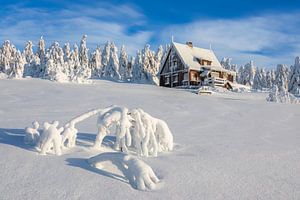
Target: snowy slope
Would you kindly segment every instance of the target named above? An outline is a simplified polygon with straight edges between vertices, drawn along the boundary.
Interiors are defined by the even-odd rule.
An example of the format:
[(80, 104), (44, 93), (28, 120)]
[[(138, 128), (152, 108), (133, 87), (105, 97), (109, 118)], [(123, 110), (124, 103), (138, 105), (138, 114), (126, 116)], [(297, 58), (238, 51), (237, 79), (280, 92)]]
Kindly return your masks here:
[[(265, 101), (266, 94), (251, 93), (223, 94), (211, 96), (200, 96), (181, 90), (164, 88), (148, 85), (126, 84), (104, 81), (98, 81), (92, 85), (59, 84), (43, 80), (26, 79), (24, 80), (0, 80), (0, 199), (186, 199), (300, 199), (300, 138), (299, 129), (300, 109), (299, 105), (269, 103)], [(111, 176), (103, 171), (98, 171), (88, 166), (86, 159), (99, 153), (91, 150), (89, 147), (94, 139), (96, 131), (96, 118), (90, 119), (78, 125), (79, 133), (77, 143), (78, 147), (61, 156), (41, 156), (27, 146), (23, 145), (23, 128), (29, 126), (33, 120), (43, 121), (59, 120), (62, 124), (75, 116), (91, 109), (105, 107), (113, 104), (125, 106), (131, 108), (140, 107), (154, 116), (166, 120), (174, 136), (175, 148), (172, 153), (162, 154), (155, 158), (143, 158), (153, 169), (162, 181), (158, 190), (149, 192), (141, 192), (132, 188), (130, 184), (121, 179)], [(123, 176), (111, 163), (107, 163), (107, 170)], [(107, 151), (114, 137), (106, 137)]]

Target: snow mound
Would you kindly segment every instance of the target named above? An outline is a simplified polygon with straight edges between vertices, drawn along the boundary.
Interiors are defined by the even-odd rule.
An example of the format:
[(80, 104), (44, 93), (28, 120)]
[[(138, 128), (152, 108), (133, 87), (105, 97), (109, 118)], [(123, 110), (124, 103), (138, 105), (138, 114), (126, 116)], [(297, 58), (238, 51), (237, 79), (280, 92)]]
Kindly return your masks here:
[(91, 166), (101, 170), (111, 170), (108, 168), (109, 169), (104, 169), (105, 167), (101, 164), (106, 161), (110, 161), (113, 164), (122, 172), (125, 177), (127, 181), (129, 181), (130, 185), (135, 188), (142, 191), (147, 190), (152, 190), (156, 189), (156, 185), (159, 181), (159, 180), (151, 167), (143, 161), (133, 156), (121, 153), (103, 153), (96, 156), (92, 157), (88, 159), (88, 162)]

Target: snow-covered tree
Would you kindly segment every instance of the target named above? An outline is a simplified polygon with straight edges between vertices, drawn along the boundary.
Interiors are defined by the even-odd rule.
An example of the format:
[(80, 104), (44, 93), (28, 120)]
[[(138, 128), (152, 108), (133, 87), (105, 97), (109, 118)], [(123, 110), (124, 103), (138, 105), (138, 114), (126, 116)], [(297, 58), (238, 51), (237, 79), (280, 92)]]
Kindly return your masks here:
[(25, 58), (23, 56), (20, 51), (17, 50), (16, 47), (7, 40), (8, 41), (5, 41), (0, 49), (0, 72), (6, 74), (6, 77), (13, 78), (22, 78), (23, 76), (24, 70), (24, 66), (26, 62)]
[(111, 78), (115, 80), (120, 80), (121, 78), (120, 74), (119, 73), (119, 61), (118, 57), (117, 48), (113, 42), (112, 44), (111, 42), (110, 53), (109, 61), (106, 67), (104, 72), (104, 76), (107, 78)]
[(147, 83), (150, 83), (158, 85), (159, 81), (157, 75), (159, 69), (156, 67), (160, 67), (156, 64), (155, 55), (155, 54), (152, 50), (151, 52), (150, 46), (148, 43), (144, 48), (142, 52), (143, 58), (143, 74), (142, 78), (145, 78), (140, 81)]
[(158, 48), (158, 49), (155, 55), (156, 67), (154, 68), (158, 71), (156, 72), (158, 73), (161, 67), (161, 63), (163, 58), (164, 58), (164, 50), (162, 45), (161, 44)]
[(244, 65), (242, 73), (240, 75), (239, 80), (240, 78), (240, 83), (244, 85), (247, 85), (252, 86), (253, 84), (253, 83), (255, 72), (256, 67), (255, 66), (253, 61), (250, 61), (250, 62)]
[(267, 87), (266, 74), (265, 70), (264, 69), (260, 69), (256, 68), (258, 69), (256, 70), (253, 82), (252, 88), (256, 90), (262, 90)]
[(97, 47), (93, 53), (92, 54), (90, 61), (90, 67), (92, 71), (92, 78), (98, 78), (102, 76), (102, 52), (100, 48), (101, 47)]
[(121, 47), (119, 59), (119, 73), (121, 77), (121, 80), (126, 80), (127, 76), (126, 74), (128, 65), (128, 56), (126, 52), (125, 47), (123, 44)]
[(26, 60), (26, 63), (24, 71), (24, 75), (27, 76), (37, 77), (39, 75), (39, 71), (40, 59), (39, 60), (38, 56), (34, 55), (33, 50), (33, 45), (32, 41), (28, 41), (25, 46), (23, 53), (24, 56)]
[(235, 71), (236, 73), (237, 69), (237, 65), (235, 64), (233, 64), (231, 63), (232, 59), (233, 58), (228, 58), (224, 57), (221, 61), (222, 62), (220, 62), (223, 67), (224, 68), (231, 71)]
[[(88, 47), (87, 49), (86, 43), (87, 37), (85, 34), (82, 38), (80, 45), (79, 54), (78, 53), (79, 59), (79, 66), (77, 66), (75, 64), (74, 75), (72, 79), (73, 82), (82, 83), (89, 82), (87, 81), (90, 77), (91, 79), (91, 70), (89, 66)], [(75, 48), (74, 47), (74, 52), (75, 52)], [(77, 52), (75, 53), (76, 55), (77, 53)]]
[(286, 65), (281, 64), (277, 65), (276, 73), (275, 84), (279, 89), (282, 88), (283, 88), (285, 92), (286, 91), (288, 90), (288, 79), (289, 71)]
[(288, 89), (288, 91), (296, 95), (300, 95), (300, 58), (298, 57), (295, 58), (295, 63), (292, 67), (291, 65), (291, 70), (289, 78)]
[(132, 77), (131, 81), (133, 82), (137, 82), (141, 80), (142, 79), (142, 75), (143, 65), (142, 55), (141, 50), (140, 52), (138, 49), (137, 54), (135, 58), (135, 61), (132, 67)]
[(238, 70), (236, 79), (237, 83), (242, 84), (243, 84), (244, 80), (243, 80), (244, 66), (240, 66), (240, 68)]
[(135, 61), (135, 57), (132, 56), (130, 59), (130, 60), (127, 65), (125, 75), (126, 80), (131, 80), (132, 78), (132, 71)]
[(37, 53), (36, 53), (39, 59), (40, 63), (39, 67), (36, 74), (38, 78), (39, 77), (43, 77), (45, 70), (46, 61), (46, 57), (45, 42), (42, 36), (41, 36), (40, 40), (39, 40), (37, 49)]
[(82, 68), (88, 68), (88, 63), (89, 59), (88, 54), (88, 49), (86, 43), (87, 39), (87, 35), (84, 35), (82, 38), (81, 43), (80, 41), (79, 57), (80, 64)]
[(64, 56), (63, 49), (60, 47), (58, 42), (54, 42), (52, 46), (50, 48), (47, 54), (47, 61), (45, 71), (44, 78), (48, 79), (52, 81), (64, 82), (69, 81), (68, 72), (64, 64)]
[(266, 73), (266, 87), (268, 88), (272, 88), (274, 84), (275, 78), (275, 73), (273, 69), (272, 70), (268, 70)]
[(108, 41), (107, 41), (102, 52), (102, 60), (103, 74), (104, 76), (104, 71), (105, 71), (109, 61), (110, 57), (111, 47), (111, 43)]
[(282, 86), (278, 87), (277, 85), (274, 85), (270, 91), (268, 98), (267, 96), (267, 101), (278, 103), (294, 103), (298, 104), (299, 103), (299, 99), (297, 99), (294, 95), (290, 93)]
[(157, 75), (159, 70), (159, 66), (156, 59), (155, 54), (154, 52), (150, 50), (150, 45), (146, 45), (142, 51), (138, 51), (135, 60), (132, 71), (132, 81), (135, 82), (145, 83), (158, 84), (158, 79)]
[(17, 51), (14, 58), (14, 66), (13, 64), (11, 72), (10, 77), (15, 78), (22, 78), (24, 73), (24, 68), (26, 61), (24, 57), (23, 56), (20, 51)]
[(16, 49), (15, 49), (14, 45), (11, 44), (9, 40), (5, 40), (1, 48), (0, 61), (0, 68), (1, 72), (5, 73), (6, 75), (10, 75), (11, 71), (12, 71), (12, 67), (14, 59), (14, 54), (16, 53)]

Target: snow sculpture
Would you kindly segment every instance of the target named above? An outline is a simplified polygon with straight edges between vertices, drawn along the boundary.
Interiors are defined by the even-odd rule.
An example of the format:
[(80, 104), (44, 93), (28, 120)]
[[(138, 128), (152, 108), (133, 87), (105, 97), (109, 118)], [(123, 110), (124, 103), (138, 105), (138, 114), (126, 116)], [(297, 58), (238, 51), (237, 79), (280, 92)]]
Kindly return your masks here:
[(124, 154), (122, 153), (103, 153), (96, 156), (92, 157), (88, 159), (88, 163), (93, 167), (102, 169), (103, 168), (101, 164), (102, 162), (106, 161), (110, 161), (114, 164), (122, 171), (124, 175), (131, 185), (139, 190), (148, 190), (146, 189), (152, 190), (156, 188), (156, 184), (160, 181), (159, 180), (155, 174), (150, 166), (141, 160), (133, 156)]
[(76, 140), (78, 131), (75, 127), (74, 123), (67, 123), (64, 128), (64, 130), (62, 134), (62, 146), (66, 145), (68, 148), (75, 147), (76, 143)]
[(47, 122), (44, 123), (43, 131), (41, 137), (41, 139), (39, 143), (41, 151), (40, 152), (41, 155), (46, 155), (46, 153), (50, 153), (53, 148), (55, 154), (57, 155), (61, 155), (62, 141), (61, 133), (64, 129), (62, 128), (64, 127), (58, 128), (59, 123), (58, 121), (54, 121), (52, 124)]
[(40, 136), (38, 129), (39, 127), (39, 123), (37, 121), (33, 121), (35, 122), (32, 122), (32, 126), (34, 127), (27, 127), (25, 128), (25, 132), (24, 143), (30, 145), (34, 146), (38, 143)]

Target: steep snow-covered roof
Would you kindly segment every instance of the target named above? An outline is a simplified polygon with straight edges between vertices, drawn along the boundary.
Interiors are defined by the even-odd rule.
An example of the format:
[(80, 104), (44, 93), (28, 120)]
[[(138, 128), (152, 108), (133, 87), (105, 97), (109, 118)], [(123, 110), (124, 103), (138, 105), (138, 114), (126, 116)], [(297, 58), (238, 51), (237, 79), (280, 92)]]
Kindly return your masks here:
[(175, 48), (185, 65), (187, 65), (190, 69), (199, 70), (204, 66), (199, 63), (197, 59), (203, 59), (205, 60), (212, 61), (211, 65), (204, 67), (209, 68), (219, 71), (225, 71), (229, 73), (235, 73), (230, 71), (223, 68), (212, 50), (208, 49), (201, 48), (195, 47), (191, 47), (185, 44), (182, 44), (174, 42), (172, 44)]

